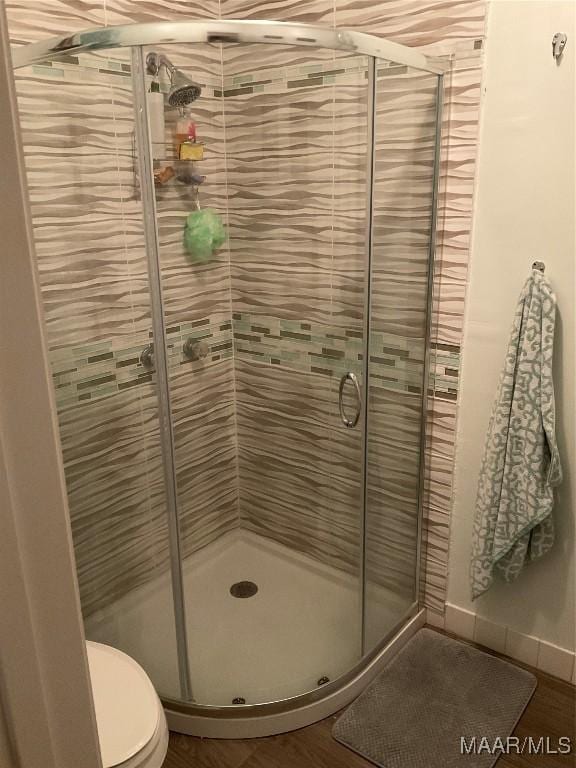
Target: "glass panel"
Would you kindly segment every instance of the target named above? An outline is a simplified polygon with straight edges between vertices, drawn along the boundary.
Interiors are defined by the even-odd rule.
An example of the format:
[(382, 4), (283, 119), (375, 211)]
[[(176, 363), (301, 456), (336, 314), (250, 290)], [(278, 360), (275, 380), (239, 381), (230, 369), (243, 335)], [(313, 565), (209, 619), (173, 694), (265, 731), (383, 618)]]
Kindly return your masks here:
[[(201, 84), (202, 94), (183, 111), (164, 109), (164, 137), (156, 148), (156, 197), (176, 451), (176, 465), (192, 683), (195, 703), (230, 706), (235, 698), (257, 703), (294, 696), (316, 688), (321, 678), (335, 678), (352, 667), (361, 654), (362, 426), (346, 430), (338, 411), (338, 383), (347, 370), (362, 376), (366, 234), (367, 101), (366, 58), (274, 46), (167, 46), (153, 51), (167, 55), (183, 76)], [(211, 211), (227, 228), (227, 242), (205, 251), (199, 229), (195, 229), (197, 176), (204, 177), (198, 194), (203, 217)], [(232, 586), (251, 581), (258, 590), (253, 597), (233, 597)], [(183, 156), (203, 158), (179, 161), (176, 135), (197, 137), (182, 149)], [(346, 409), (352, 414), (358, 404), (349, 385), (345, 391)], [(162, 91), (170, 88), (165, 68), (159, 78)]]
[(430, 236), (432, 217), (436, 131), (437, 76), (386, 62), (377, 62), (375, 108), (375, 154), (369, 367), (368, 434), (367, 449), (365, 651), (369, 651), (400, 622), (417, 598), (416, 565), (418, 546), (418, 511), (427, 317)]
[(16, 71), (16, 78), (41, 292), (56, 397), (81, 598), (87, 638), (119, 647), (143, 665), (162, 695), (180, 696), (168, 561), (168, 547), (156, 397), (152, 374), (143, 368), (139, 358), (150, 337), (151, 322), (141, 203), (135, 183), (134, 126), (129, 50), (81, 55)]
[[(371, 107), (369, 61), (361, 56), (280, 46), (172, 45), (153, 49), (172, 60), (147, 79), (169, 383), (176, 455), (175, 464), (190, 664), (195, 703), (216, 705), (273, 701), (307, 692), (347, 672), (366, 652), (390, 632), (416, 600), (419, 469), (435, 138), (437, 77), (385, 62), (377, 63), (370, 338), (365, 339)], [(163, 696), (180, 698), (156, 374), (139, 356), (153, 339), (144, 222), (135, 146), (130, 51), (75, 56), (18, 71), (17, 80), (40, 279), (58, 410), (80, 587), (87, 637), (119, 647), (142, 664)], [(354, 373), (365, 388), (365, 342), (369, 341), (368, 435), (363, 435), (363, 419), (352, 429), (342, 424), (338, 386), (344, 375)], [(343, 389), (343, 411), (352, 417), (359, 404), (350, 380)], [(168, 102), (195, 98), (179, 111)], [(369, 483), (364, 494), (364, 459)]]

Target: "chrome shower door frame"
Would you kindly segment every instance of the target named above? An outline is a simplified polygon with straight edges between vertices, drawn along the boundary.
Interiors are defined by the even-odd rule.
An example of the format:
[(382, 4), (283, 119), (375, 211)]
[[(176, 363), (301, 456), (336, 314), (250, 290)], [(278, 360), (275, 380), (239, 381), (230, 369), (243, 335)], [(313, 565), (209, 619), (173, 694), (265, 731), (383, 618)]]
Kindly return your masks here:
[(415, 567), (415, 599), (420, 607), (424, 605), (426, 545), (424, 541), (424, 506), (426, 467), (426, 456), (428, 436), (429, 388), (431, 365), (431, 339), (433, 315), (436, 298), (434, 294), (435, 282), (438, 207), (442, 145), (442, 126), (445, 82), (443, 73), (438, 73), (437, 78), (437, 85), (435, 127), (434, 163), (432, 189), (430, 229), (429, 233), (427, 299), (425, 335), (426, 341), (422, 384), (421, 429), (419, 451), (418, 511), (417, 528), (417, 547)]
[(336, 29), (309, 24), (301, 24), (263, 20), (216, 20), (181, 22), (160, 22), (111, 26), (86, 30), (18, 47), (11, 49), (14, 68), (42, 62), (63, 55), (73, 55), (88, 51), (177, 43), (255, 43), (287, 45), (337, 50), (389, 61), (432, 73), (440, 74), (445, 71), (444, 65), (412, 48), (361, 32)]
[(364, 659), (366, 652), (366, 534), (368, 462), (368, 421), (370, 389), (369, 385), (370, 363), (371, 302), (372, 282), (373, 228), (374, 198), (375, 154), (376, 100), (376, 58), (370, 57), (368, 67), (367, 148), (366, 169), (366, 223), (364, 272), (363, 343), (363, 411), (361, 415), (361, 421), (363, 432), (363, 439), (361, 465), (361, 570), (361, 655)]
[(169, 380), (166, 329), (164, 321), (164, 306), (160, 266), (160, 251), (152, 158), (152, 148), (146, 92), (146, 64), (143, 46), (133, 46), (132, 51), (132, 77), (135, 120), (137, 155), (142, 203), (144, 234), (148, 268), (154, 348), (154, 360), (157, 384), (159, 426), (166, 505), (172, 593), (174, 612), (180, 688), (183, 701), (193, 700), (187, 637), (185, 597), (184, 593), (176, 471), (176, 456)]
[[(174, 607), (179, 674), (182, 701), (163, 697), (164, 704), (178, 711), (204, 713), (216, 718), (238, 712), (245, 716), (261, 715), (265, 711), (272, 713), (289, 712), (294, 706), (317, 701), (338, 690), (343, 681), (350, 681), (360, 673), (365, 653), (364, 635), (365, 631), (365, 552), (366, 462), (370, 308), (373, 197), (376, 59), (370, 56), (367, 63), (366, 190), (363, 316), (363, 355), (360, 382), (351, 374), (359, 393), (360, 406), (354, 425), (362, 431), (362, 447), (358, 473), (360, 490), (358, 508), (360, 545), (358, 555), (359, 608), (357, 620), (359, 624), (359, 658), (357, 664), (333, 683), (282, 701), (273, 701), (250, 705), (218, 706), (195, 703), (192, 695), (193, 681), (191, 677), (186, 624), (186, 597), (184, 588), (175, 464), (175, 448), (170, 387), (167, 363), (168, 356), (165, 326), (156, 199), (155, 195), (146, 83), (146, 47), (135, 45), (132, 49), (132, 73), (139, 175), (144, 219), (144, 233), (148, 264), (160, 424), (160, 434), (166, 495), (173, 603)], [(378, 647), (379, 651), (399, 629), (400, 624), (389, 631)]]

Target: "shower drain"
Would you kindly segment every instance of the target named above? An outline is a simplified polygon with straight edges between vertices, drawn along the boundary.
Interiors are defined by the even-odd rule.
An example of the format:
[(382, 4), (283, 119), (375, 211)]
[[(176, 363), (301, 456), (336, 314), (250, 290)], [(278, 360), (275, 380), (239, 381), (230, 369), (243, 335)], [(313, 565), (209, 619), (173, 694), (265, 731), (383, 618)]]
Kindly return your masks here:
[(238, 598), (248, 598), (254, 596), (258, 591), (258, 586), (254, 582), (248, 581), (241, 581), (234, 584), (230, 587), (230, 593), (233, 597)]

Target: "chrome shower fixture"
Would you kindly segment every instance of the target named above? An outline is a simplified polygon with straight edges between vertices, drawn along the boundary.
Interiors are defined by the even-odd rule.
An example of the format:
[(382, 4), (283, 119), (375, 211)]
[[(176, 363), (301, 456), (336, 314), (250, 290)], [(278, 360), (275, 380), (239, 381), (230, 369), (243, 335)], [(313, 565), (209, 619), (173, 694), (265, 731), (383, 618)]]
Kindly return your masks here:
[(168, 73), (170, 78), (170, 88), (167, 99), (170, 106), (177, 107), (184, 107), (198, 99), (201, 93), (201, 86), (190, 79), (174, 66), (170, 60), (164, 55), (156, 52), (149, 52), (146, 58), (146, 69), (147, 73), (157, 78), (163, 66)]

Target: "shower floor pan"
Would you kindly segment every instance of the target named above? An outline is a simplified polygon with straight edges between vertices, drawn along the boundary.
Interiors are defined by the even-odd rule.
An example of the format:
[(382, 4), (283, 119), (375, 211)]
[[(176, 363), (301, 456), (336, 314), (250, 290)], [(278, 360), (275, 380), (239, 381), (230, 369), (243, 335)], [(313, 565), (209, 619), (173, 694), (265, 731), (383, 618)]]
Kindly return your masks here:
[[(183, 565), (189, 656), (194, 702), (201, 705), (228, 706), (235, 703), (257, 704), (278, 701), (313, 690), (345, 673), (356, 665), (361, 656), (361, 594), (357, 578), (253, 533), (237, 529), (185, 559)], [(161, 696), (178, 700), (179, 690), (173, 615), (169, 577), (165, 575), (131, 592), (86, 620), (86, 634), (89, 639), (114, 645), (138, 660), (149, 674)], [(367, 644), (381, 635), (383, 627), (394, 628), (406, 613), (407, 604), (386, 589), (368, 585), (369, 620), (366, 629)], [(230, 589), (240, 582), (250, 582), (258, 588), (250, 597), (234, 597)], [(253, 593), (254, 587), (242, 586), (233, 591)]]

